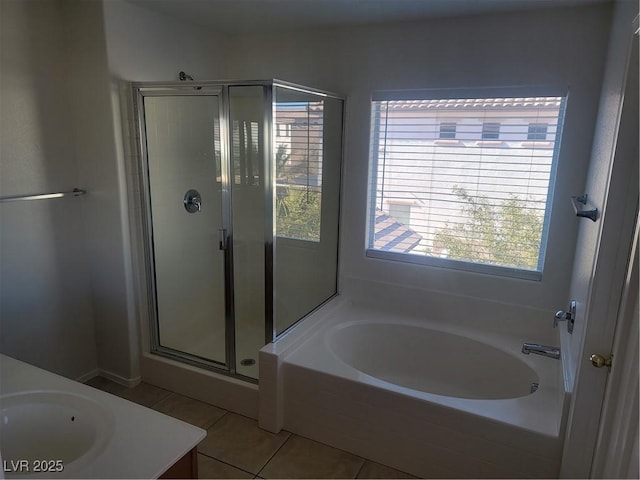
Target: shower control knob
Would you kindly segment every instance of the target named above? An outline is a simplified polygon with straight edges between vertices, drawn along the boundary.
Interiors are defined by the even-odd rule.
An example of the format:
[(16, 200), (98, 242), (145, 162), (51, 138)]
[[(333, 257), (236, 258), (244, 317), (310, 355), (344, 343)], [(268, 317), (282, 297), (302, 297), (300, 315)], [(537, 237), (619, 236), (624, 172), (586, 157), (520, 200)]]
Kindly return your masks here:
[(183, 201), (184, 207), (188, 213), (192, 213), (201, 212), (201, 197), (198, 191), (193, 189), (189, 189), (185, 194)]

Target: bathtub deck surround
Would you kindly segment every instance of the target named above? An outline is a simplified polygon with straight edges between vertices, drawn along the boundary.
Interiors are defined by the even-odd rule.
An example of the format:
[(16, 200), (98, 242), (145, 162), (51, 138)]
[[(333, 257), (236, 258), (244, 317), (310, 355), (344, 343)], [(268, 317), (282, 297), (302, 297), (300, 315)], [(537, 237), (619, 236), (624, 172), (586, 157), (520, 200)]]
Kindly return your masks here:
[(260, 390), (261, 426), (275, 432), (282, 428), (421, 477), (556, 477), (559, 469), (568, 395), (564, 391), (561, 362), (547, 357), (521, 354), (522, 344), (532, 339), (546, 342), (554, 337), (550, 321), (548, 337), (527, 331), (473, 328), (473, 322), (460, 320), (449, 323), (426, 314), (419, 316), (367, 307), (341, 297), (332, 301), (309, 317), (283, 340), (261, 350), (261, 364), (274, 378), (262, 377), (272, 388)]
[[(2, 449), (4, 462), (26, 460), (31, 474), (37, 460), (61, 460), (57, 455), (65, 456), (61, 464), (63, 470), (43, 473), (40, 477), (51, 478), (158, 478), (197, 446), (207, 435), (203, 429), (105, 392), (54, 374), (0, 354), (1, 377), (0, 404), (8, 422), (3, 426)], [(64, 427), (66, 433), (46, 436), (53, 444), (36, 451), (29, 447), (31, 439), (19, 433), (19, 439), (10, 444), (9, 425), (14, 418), (18, 429), (39, 414), (50, 429), (53, 421), (61, 423), (53, 428), (59, 431)], [(20, 453), (19, 440), (33, 458), (24, 458), (25, 453)], [(33, 426), (28, 433), (36, 435), (43, 429)], [(6, 478), (13, 478), (12, 472), (5, 472)], [(73, 443), (81, 437), (82, 443)]]

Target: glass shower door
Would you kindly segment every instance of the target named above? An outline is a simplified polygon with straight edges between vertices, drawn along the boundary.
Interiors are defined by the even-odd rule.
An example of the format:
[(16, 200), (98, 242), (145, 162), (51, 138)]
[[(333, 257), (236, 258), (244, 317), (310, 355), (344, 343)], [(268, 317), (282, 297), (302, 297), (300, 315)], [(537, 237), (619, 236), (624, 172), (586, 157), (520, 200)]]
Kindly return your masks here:
[(221, 367), (227, 365), (225, 292), (225, 253), (222, 246), (225, 211), (223, 173), (220, 136), (220, 95), (210, 92), (144, 95), (144, 131), (146, 143), (151, 239), (156, 307), (155, 348), (166, 353), (175, 353), (198, 362), (213, 363)]

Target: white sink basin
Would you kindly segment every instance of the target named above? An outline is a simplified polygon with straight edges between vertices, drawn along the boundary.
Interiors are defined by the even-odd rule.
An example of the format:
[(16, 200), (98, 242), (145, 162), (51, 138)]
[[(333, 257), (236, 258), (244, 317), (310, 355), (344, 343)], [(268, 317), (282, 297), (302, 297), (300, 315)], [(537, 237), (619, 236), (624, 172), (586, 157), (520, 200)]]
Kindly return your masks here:
[[(1, 419), (0, 428), (0, 449), (7, 478), (27, 476), (40, 476), (45, 477), (66, 476), (91, 461), (101, 452), (113, 433), (115, 416), (106, 408), (94, 400), (77, 394), (55, 391), (28, 391), (8, 395), (0, 396)], [(61, 466), (63, 471), (59, 472)]]

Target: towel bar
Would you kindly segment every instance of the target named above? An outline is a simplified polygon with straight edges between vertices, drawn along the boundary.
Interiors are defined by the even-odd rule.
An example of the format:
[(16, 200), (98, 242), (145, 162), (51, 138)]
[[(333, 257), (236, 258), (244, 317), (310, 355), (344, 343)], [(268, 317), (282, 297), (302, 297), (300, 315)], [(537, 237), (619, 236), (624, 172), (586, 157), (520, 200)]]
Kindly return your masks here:
[(4, 202), (26, 200), (41, 200), (46, 199), (59, 198), (67, 196), (72, 196), (77, 197), (85, 194), (87, 192), (84, 190), (75, 188), (71, 191), (39, 194), (19, 195), (7, 196), (0, 197), (0, 202)]

